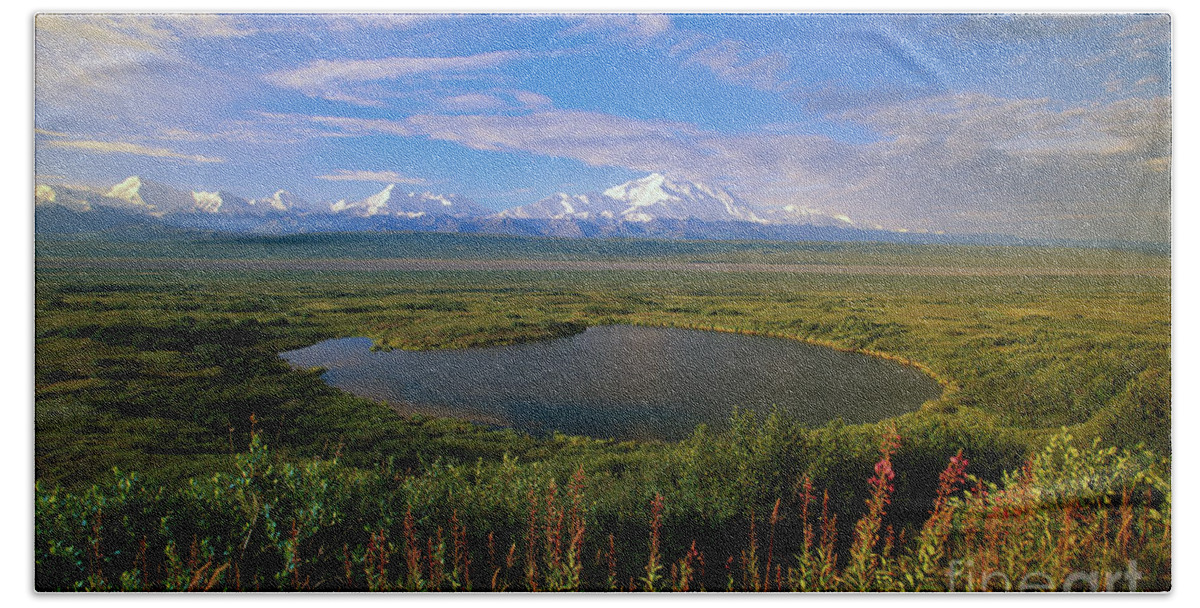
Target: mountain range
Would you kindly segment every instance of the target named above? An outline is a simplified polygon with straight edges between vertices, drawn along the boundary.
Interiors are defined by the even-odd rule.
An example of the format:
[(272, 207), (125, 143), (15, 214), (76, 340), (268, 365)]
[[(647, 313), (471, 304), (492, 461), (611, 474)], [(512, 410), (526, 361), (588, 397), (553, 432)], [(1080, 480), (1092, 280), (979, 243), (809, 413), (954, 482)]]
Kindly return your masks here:
[(225, 191), (182, 190), (134, 176), (106, 189), (39, 184), (34, 192), (37, 205), (57, 204), (83, 213), (102, 206), (164, 219), (173, 224), (211, 223), (211, 216), (267, 218), (329, 216), (325, 218), (388, 218), (411, 219), (424, 218), (546, 220), (649, 223), (658, 220), (696, 220), (706, 222), (747, 222), (759, 224), (800, 224), (853, 227), (849, 218), (791, 205), (772, 209), (752, 209), (723, 188), (692, 182), (670, 180), (662, 174), (653, 174), (594, 193), (578, 194), (559, 193), (536, 202), (496, 212), (456, 195), (396, 191), (396, 184), (390, 184), (377, 193), (357, 201), (340, 200), (327, 205), (310, 205), (283, 189), (259, 199), (242, 197)]
[(751, 206), (721, 187), (672, 179), (657, 172), (598, 192), (571, 194), (561, 192), (534, 202), (496, 212), (458, 195), (398, 191), (394, 183), (361, 200), (313, 204), (281, 189), (257, 199), (222, 191), (182, 190), (134, 175), (108, 188), (42, 184), (35, 185), (35, 233), (58, 234), (127, 231), (132, 227), (202, 230), (254, 234), (277, 234), (395, 230), (595, 238), (616, 237), (628, 238), (862, 241), (1012, 245), (1049, 243), (1002, 235), (952, 235), (895, 231), (859, 227), (849, 217), (800, 206)]
[(784, 207), (753, 210), (726, 190), (694, 182), (673, 181), (656, 172), (645, 177), (612, 187), (602, 192), (574, 195), (559, 193), (530, 204), (498, 212), (497, 217), (520, 219), (543, 219), (596, 221), (603, 220), (646, 223), (658, 220), (697, 220), (705, 222), (747, 222), (764, 225), (777, 224), (802, 224), (820, 226), (854, 227), (846, 216), (826, 214), (816, 210), (790, 205)]

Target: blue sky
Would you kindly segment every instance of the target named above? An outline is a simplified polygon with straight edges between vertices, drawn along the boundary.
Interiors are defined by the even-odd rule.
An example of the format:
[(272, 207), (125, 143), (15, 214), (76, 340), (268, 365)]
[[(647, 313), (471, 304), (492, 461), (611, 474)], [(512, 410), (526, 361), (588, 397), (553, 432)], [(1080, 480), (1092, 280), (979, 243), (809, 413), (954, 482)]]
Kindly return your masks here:
[(753, 208), (795, 204), (849, 217), (862, 227), (1167, 241), (1170, 233), (1171, 21), (1163, 15), (607, 15), (113, 16), (41, 15), (36, 22), (35, 163), (39, 182), (105, 186), (134, 175), (189, 189), (219, 189), (257, 198), (285, 188), (316, 205), (373, 194), (392, 182), (402, 189), (460, 194), (497, 209), (528, 203), (559, 191), (583, 194), (653, 172), (726, 187)]

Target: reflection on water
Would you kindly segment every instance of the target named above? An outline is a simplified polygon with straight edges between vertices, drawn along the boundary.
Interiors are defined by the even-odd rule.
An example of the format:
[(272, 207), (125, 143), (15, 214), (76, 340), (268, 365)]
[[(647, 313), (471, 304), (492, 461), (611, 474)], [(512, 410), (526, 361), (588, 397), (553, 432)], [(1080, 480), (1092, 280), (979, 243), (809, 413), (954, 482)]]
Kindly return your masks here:
[(917, 370), (891, 362), (790, 340), (690, 330), (615, 325), (594, 327), (572, 337), (517, 345), (457, 350), (372, 352), (367, 338), (334, 339), (280, 355), (298, 368), (324, 367), (326, 382), (354, 394), (387, 402), (403, 412), (458, 417), (539, 434), (553, 432), (621, 439), (678, 439), (688, 436), (700, 422), (716, 429), (726, 428), (733, 406), (767, 413), (773, 403), (813, 427), (839, 417), (850, 423), (873, 421), (911, 411), (940, 394), (940, 385)]

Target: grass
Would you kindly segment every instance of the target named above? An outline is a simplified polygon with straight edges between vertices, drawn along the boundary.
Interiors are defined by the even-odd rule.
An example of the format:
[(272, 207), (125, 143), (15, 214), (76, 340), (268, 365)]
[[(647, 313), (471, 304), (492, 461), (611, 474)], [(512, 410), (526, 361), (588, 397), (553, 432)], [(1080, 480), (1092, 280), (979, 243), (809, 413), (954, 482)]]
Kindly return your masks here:
[[(449, 466), (402, 478), (383, 470), (366, 471), (344, 468), (335, 457), (296, 464), (275, 457), (254, 433), (248, 451), (234, 456), (233, 473), (217, 473), (171, 490), (145, 484), (137, 476), (116, 471), (112, 483), (77, 494), (38, 486), (36, 522), (37, 588), (44, 590), (181, 590), (560, 591), (582, 590), (899, 591), (1050, 589), (1162, 590), (1170, 588), (1170, 491), (1164, 477), (1164, 462), (1147, 452), (1071, 448), (1068, 435), (1059, 435), (1021, 469), (993, 485), (966, 474), (967, 460), (958, 454), (947, 463), (926, 520), (911, 527), (889, 513), (895, 478), (891, 460), (903, 439), (889, 428), (867, 486), (869, 496), (845, 546), (826, 490), (817, 515), (815, 488), (807, 477), (789, 496), (776, 498), (768, 517), (751, 512), (723, 523), (728, 534), (720, 541), (696, 533), (686, 501), (705, 502), (695, 495), (672, 500), (658, 492), (636, 505), (620, 527), (605, 526), (615, 516), (603, 490), (581, 465), (562, 486), (540, 466), (509, 461), (468, 471)], [(1104, 483), (1072, 488), (1087, 479)], [(1080, 477), (1080, 469), (1104, 477)]]
[(450, 260), (486, 260), (509, 259), (552, 261), (583, 261), (650, 260), (672, 262), (845, 265), (870, 265), (904, 267), (992, 267), (1066, 270), (1073, 269), (1162, 268), (1165, 257), (1156, 253), (1093, 248), (1069, 248), (893, 244), (885, 243), (785, 242), (628, 239), (590, 239), (425, 233), (383, 232), (375, 233), (324, 233), (277, 236), (239, 236), (219, 234), (181, 234), (141, 241), (98, 241), (94, 235), (41, 237), (35, 245), (38, 258), (124, 258), (290, 260), (419, 258)]
[[(625, 243), (423, 235), (344, 237), (226, 240), (104, 245), (123, 265), (84, 272), (42, 263), (87, 250), (87, 242), (38, 242), (36, 334), (37, 585), (43, 589), (422, 589), (853, 590), (983, 589), (1070, 582), (1077, 587), (1126, 588), (1134, 560), (1145, 590), (1170, 585), (1170, 279), (1122, 273), (1012, 276), (837, 275), (739, 272), (557, 271), (338, 272), (139, 267), (136, 261), (171, 251), (201, 259), (225, 256), (365, 256), (384, 245), (463, 256), (600, 258), (940, 266), (1003, 263), (1019, 267), (1118, 268), (1167, 267), (1166, 258), (1131, 252), (816, 244)], [(877, 423), (806, 428), (779, 411), (768, 416), (735, 410), (726, 428), (700, 429), (682, 442), (618, 442), (559, 436), (540, 439), (448, 419), (409, 417), (330, 388), (314, 373), (289, 369), (274, 354), (331, 337), (369, 335), (379, 348), (461, 348), (548, 338), (607, 323), (687, 327), (792, 338), (894, 359), (923, 369), (947, 387), (942, 397), (909, 414)]]

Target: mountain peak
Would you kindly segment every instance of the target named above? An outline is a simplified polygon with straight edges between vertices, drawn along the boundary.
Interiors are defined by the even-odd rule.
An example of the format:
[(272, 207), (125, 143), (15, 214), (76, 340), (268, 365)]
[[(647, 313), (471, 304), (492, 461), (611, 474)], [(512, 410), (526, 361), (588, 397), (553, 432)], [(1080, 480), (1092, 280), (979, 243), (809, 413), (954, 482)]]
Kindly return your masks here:
[(40, 204), (56, 202), (57, 197), (57, 193), (51, 186), (42, 184), (35, 185), (35, 205)]
[(132, 204), (144, 206), (147, 204), (140, 195), (140, 191), (142, 184), (141, 179), (137, 176), (131, 176), (123, 181), (115, 185), (107, 192), (105, 196), (122, 200)]
[(392, 192), (397, 184), (390, 184), (381, 191), (364, 199), (348, 203), (344, 198), (330, 205), (329, 210), (334, 213), (345, 212), (359, 217), (390, 216), (413, 218), (426, 216), (477, 217), (487, 215), (488, 211), (470, 201), (453, 194), (436, 194), (429, 192)]
[(223, 199), (220, 192), (192, 191), (192, 196), (194, 203), (195, 210), (207, 213), (218, 213), (224, 203)]
[(781, 224), (853, 227), (854, 223), (847, 217), (793, 204), (782, 207), (753, 206), (745, 204), (729, 191), (719, 186), (683, 180), (673, 181), (663, 173), (653, 172), (642, 177), (608, 188), (601, 193), (572, 195), (557, 193), (531, 204), (508, 209), (496, 215), (501, 218), (538, 219), (608, 220), (643, 223), (659, 220), (696, 220), (710, 222), (747, 222), (759, 224)]
[(367, 209), (367, 216), (376, 215), (382, 209), (386, 207), (391, 197), (392, 190), (395, 188), (395, 184), (390, 184), (378, 193), (369, 197), (364, 201)]
[(671, 185), (662, 174), (652, 173), (645, 177), (612, 187), (602, 192), (605, 196), (628, 203), (632, 208), (645, 207), (673, 199), (679, 200), (663, 187)]
[(248, 199), (247, 204), (251, 206), (257, 206), (261, 205), (277, 211), (286, 211), (294, 206), (295, 198), (291, 193), (283, 189), (279, 189), (271, 196), (258, 199)]
[[(646, 225), (632, 230), (657, 230), (650, 225), (658, 222), (749, 223), (768, 225), (806, 225), (822, 227), (856, 227), (851, 218), (797, 202), (772, 206), (746, 204), (721, 186), (671, 178), (656, 171), (599, 192), (576, 194), (557, 192), (538, 201), (495, 213), (459, 195), (398, 191), (394, 182), (361, 199), (341, 199), (325, 207), (331, 215), (341, 215), (343, 219), (324, 218), (283, 188), (256, 200), (219, 190), (180, 189), (134, 175), (109, 188), (37, 185), (34, 201), (40, 206), (57, 205), (85, 211), (98, 206), (144, 214), (190, 225), (220, 226), (266, 221), (292, 223), (311, 221), (333, 225), (364, 220), (387, 223), (424, 218), (420, 221), (454, 231), (462, 220), (504, 219), (555, 220), (559, 227), (571, 222), (596, 223), (587, 230), (608, 230), (600, 227), (623, 223)], [(727, 227), (720, 230), (748, 230), (744, 227)]]

